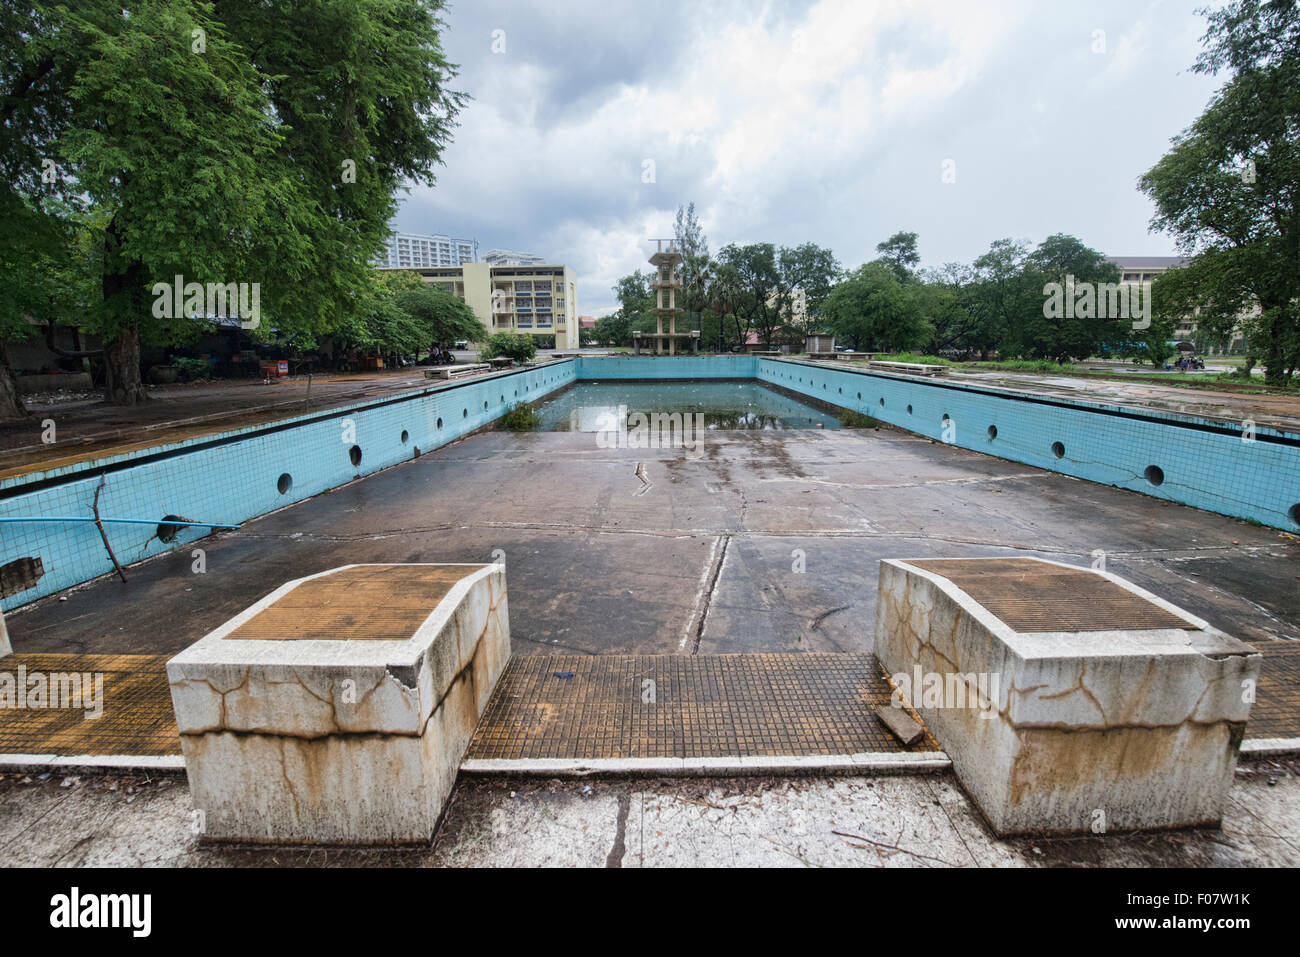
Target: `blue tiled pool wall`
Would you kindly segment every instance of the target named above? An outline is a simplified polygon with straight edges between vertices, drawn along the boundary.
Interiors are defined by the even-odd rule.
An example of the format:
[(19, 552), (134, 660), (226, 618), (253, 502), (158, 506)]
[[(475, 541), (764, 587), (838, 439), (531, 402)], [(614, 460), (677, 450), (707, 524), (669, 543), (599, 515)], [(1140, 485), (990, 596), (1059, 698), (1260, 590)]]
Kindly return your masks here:
[[(98, 505), (102, 517), (161, 519), (166, 516), (228, 524), (241, 523), (414, 457), (416, 448), (425, 453), (495, 421), (516, 402), (537, 400), (574, 382), (577, 371), (572, 360), (532, 369), (464, 382), (400, 399), (370, 400), (291, 422), (190, 441), (184, 451), (132, 465), (130, 456), (104, 460), (98, 467), (107, 469)], [(114, 570), (96, 526), (92, 523), (0, 523), (0, 565), (24, 556), (40, 556), (45, 574), (34, 588), (3, 600), (10, 609)], [(90, 516), (101, 472), (83, 472), (79, 477), (0, 500), (0, 517)], [(205, 527), (183, 528), (170, 544), (159, 541), (154, 525), (109, 524), (104, 526), (118, 560), (124, 565), (190, 544), (210, 533)], [(31, 485), (49, 478), (50, 472), (23, 477)], [(360, 450), (360, 463), (353, 465), (354, 445)]]
[(1220, 424), (1183, 417), (1132, 414), (1054, 401), (1036, 401), (957, 385), (838, 369), (809, 362), (758, 359), (758, 379), (867, 414), (883, 422), (944, 442), (944, 417), (951, 418), (950, 444), (1025, 464), (1292, 531), (1298, 527), (1291, 511), (1300, 503), (1300, 447), (1273, 430), (1257, 428), (1254, 441), (1243, 441), (1243, 433)]
[(745, 355), (725, 356), (690, 356), (662, 357), (622, 355), (618, 356), (577, 356), (577, 376), (578, 380), (601, 379), (701, 379), (758, 378), (758, 357)]

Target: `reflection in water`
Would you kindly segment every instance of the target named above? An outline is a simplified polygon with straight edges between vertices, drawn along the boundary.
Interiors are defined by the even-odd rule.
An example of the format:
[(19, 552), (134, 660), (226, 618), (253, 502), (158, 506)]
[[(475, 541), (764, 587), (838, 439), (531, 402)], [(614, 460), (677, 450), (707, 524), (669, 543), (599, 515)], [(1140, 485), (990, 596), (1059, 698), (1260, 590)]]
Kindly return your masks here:
[(626, 411), (625, 427), (634, 415), (676, 414), (703, 414), (706, 430), (780, 430), (817, 428), (840, 429), (838, 419), (754, 382), (731, 382), (683, 381), (649, 383), (596, 382), (580, 383), (538, 410), (542, 417), (541, 431), (609, 432), (619, 429), (620, 407)]

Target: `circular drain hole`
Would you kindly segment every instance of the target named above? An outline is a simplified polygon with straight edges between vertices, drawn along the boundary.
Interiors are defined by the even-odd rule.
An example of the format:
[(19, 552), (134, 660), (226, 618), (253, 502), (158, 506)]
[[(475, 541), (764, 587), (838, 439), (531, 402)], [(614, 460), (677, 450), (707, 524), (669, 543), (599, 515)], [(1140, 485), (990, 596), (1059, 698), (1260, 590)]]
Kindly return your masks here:
[(862, 395), (861, 392), (858, 392), (857, 395), (857, 399), (860, 400), (862, 399)]
[(436, 427), (440, 430), (443, 426), (443, 420), (439, 417), (437, 420)]
[(156, 527), (156, 536), (162, 543), (169, 544), (173, 542), (181, 530), (190, 526), (183, 524), (177, 524), (189, 521), (180, 515), (164, 515), (163, 521)]
[(488, 403), (485, 399), (483, 406), (484, 410), (488, 410)]
[(400, 436), (400, 440), (402, 444), (406, 444), (409, 439), (409, 433), (407, 430), (403, 430)]
[(1145, 477), (1150, 484), (1154, 486), (1160, 486), (1164, 480), (1164, 474), (1162, 469), (1154, 464), (1146, 468), (1144, 473)]
[(1289, 509), (1288, 514), (1292, 522), (1298, 526), (1300, 526), (1300, 503), (1297, 503)]
[(282, 495), (288, 493), (292, 487), (292, 476), (287, 472), (280, 475), (277, 481), (277, 487), (278, 493)]
[(1055, 457), (1059, 459), (1065, 457), (1065, 446), (1060, 442), (1058, 441), (1053, 443), (1051, 448)]
[(910, 416), (913, 412), (913, 406), (909, 404), (907, 407), (907, 412)]
[(462, 412), (462, 417), (465, 418), (467, 417), (467, 409), (463, 409)]
[(990, 425), (987, 431), (989, 440), (993, 440), (996, 439), (998, 435), (998, 431), (996, 425)]
[(353, 466), (359, 466), (362, 460), (362, 451), (359, 445), (353, 445), (349, 450), (349, 457)]

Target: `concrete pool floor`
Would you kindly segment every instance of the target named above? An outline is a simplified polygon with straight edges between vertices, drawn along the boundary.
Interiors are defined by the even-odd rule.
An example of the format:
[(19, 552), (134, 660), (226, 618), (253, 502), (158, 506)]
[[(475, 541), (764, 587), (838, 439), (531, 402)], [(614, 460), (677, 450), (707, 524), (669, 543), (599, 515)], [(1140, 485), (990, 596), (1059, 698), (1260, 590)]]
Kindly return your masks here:
[[(600, 449), (587, 434), (492, 432), (475, 436), (128, 569), (129, 583), (106, 577), (6, 614), (16, 653), (171, 654), (181, 650), (285, 581), (350, 562), (487, 562), (504, 551), (510, 591), (514, 653), (639, 654), (870, 651), (879, 558), (1035, 555), (1086, 566), (1104, 554), (1106, 567), (1247, 642), (1300, 639), (1300, 537), (1001, 460), (884, 428), (874, 431), (710, 432), (701, 457), (678, 450)], [(207, 572), (193, 574), (191, 548), (204, 549)], [(643, 462), (649, 490), (635, 473)]]

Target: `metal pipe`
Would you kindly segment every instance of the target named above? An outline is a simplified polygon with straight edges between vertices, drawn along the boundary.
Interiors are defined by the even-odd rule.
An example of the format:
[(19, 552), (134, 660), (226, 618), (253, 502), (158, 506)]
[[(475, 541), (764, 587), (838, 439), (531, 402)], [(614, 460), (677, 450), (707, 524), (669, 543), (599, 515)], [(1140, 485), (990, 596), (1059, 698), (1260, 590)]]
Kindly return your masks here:
[[(239, 529), (242, 525), (211, 523), (172, 518), (157, 519), (102, 518), (101, 522), (108, 523), (158, 525), (199, 526), (226, 529)], [(41, 517), (0, 517), (0, 523), (63, 522), (96, 522), (95, 517), (65, 516), (43, 516)]]

